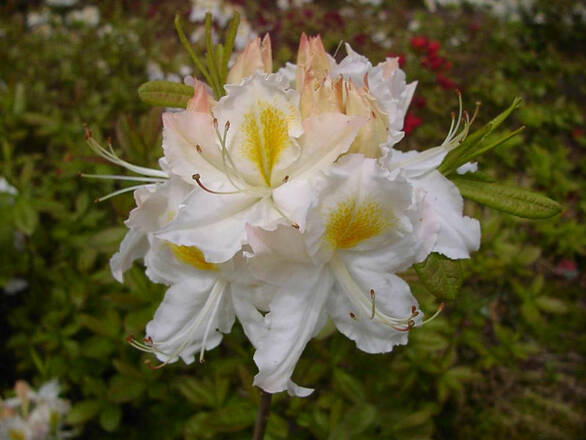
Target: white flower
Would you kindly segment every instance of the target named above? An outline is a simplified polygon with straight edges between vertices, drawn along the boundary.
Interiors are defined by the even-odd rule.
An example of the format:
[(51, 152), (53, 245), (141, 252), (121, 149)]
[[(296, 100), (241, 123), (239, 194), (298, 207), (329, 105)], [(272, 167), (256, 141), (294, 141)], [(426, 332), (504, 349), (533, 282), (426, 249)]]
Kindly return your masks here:
[[(305, 214), (313, 196), (309, 180), (320, 171), (331, 165), (336, 158), (347, 150), (363, 121), (361, 117), (349, 117), (339, 113), (322, 113), (301, 120), (298, 93), (288, 87), (288, 82), (277, 75), (266, 75), (257, 73), (237, 85), (226, 85), (227, 94), (209, 111), (193, 111), (189, 106), (186, 112), (164, 114), (164, 136), (163, 147), (171, 172), (191, 183), (195, 179), (203, 190), (193, 191), (185, 201), (176, 218), (157, 235), (161, 238), (179, 244), (199, 247), (209, 261), (216, 263), (229, 260), (246, 242), (245, 224), (273, 230), (280, 223), (295, 224), (303, 230), (305, 221)], [(202, 85), (195, 93), (201, 95), (206, 92)]]
[(122, 275), (135, 259), (144, 258), (147, 276), (154, 282), (163, 283), (170, 286), (152, 321), (147, 324), (144, 343), (130, 337), (129, 342), (138, 349), (154, 353), (163, 364), (174, 362), (180, 357), (187, 363), (193, 362), (195, 353), (200, 352), (199, 359), (203, 361), (204, 352), (217, 346), (222, 338), (222, 334), (230, 331), (236, 314), (251, 340), (255, 340), (262, 322), (262, 316), (252, 302), (256, 285), (239, 266), (243, 260), (238, 260), (222, 265), (210, 264), (198, 248), (191, 246), (177, 245), (158, 239), (154, 233), (174, 218), (181, 203), (193, 188), (178, 178), (172, 178), (166, 182), (158, 185), (138, 189), (135, 193), (137, 205), (126, 222), (130, 229), (122, 243), (119, 252), (112, 257), (111, 264), (112, 272), (116, 279), (122, 282)]
[(259, 341), (254, 359), (259, 368), (254, 384), (269, 392), (287, 391), (303, 397), (312, 391), (293, 384), (290, 378), (296, 363), (308, 341), (322, 329), (328, 318), (332, 319), (339, 331), (355, 341), (358, 348), (369, 353), (389, 352), (396, 344), (406, 344), (409, 329), (421, 322), (422, 315), (406, 283), (394, 274), (425, 258), (434, 243), (436, 231), (428, 225), (423, 230), (419, 222), (422, 207), (414, 201), (410, 183), (399, 177), (393, 178), (373, 160), (356, 154), (341, 158), (321, 182), (318, 189), (318, 201), (309, 212), (306, 231), (302, 234), (293, 228), (283, 226), (272, 232), (249, 227), (249, 241), (254, 253), (250, 263), (253, 273), (277, 291), (269, 305), (270, 312), (265, 317), (268, 333)]
[[(435, 244), (431, 250), (440, 253), (452, 259), (470, 258), (470, 252), (478, 250), (480, 245), (480, 226), (478, 220), (463, 215), (463, 199), (457, 187), (448, 179), (436, 170), (451, 149), (455, 147), (468, 133), (469, 121), (458, 135), (459, 123), (455, 126), (452, 124), (449, 134), (441, 145), (422, 152), (411, 151), (404, 153), (392, 148), (385, 149), (381, 162), (392, 173), (399, 173), (405, 176), (414, 187), (418, 197), (422, 199), (428, 214), (422, 217), (424, 223), (431, 222), (438, 222), (440, 226)], [(462, 115), (460, 111), (459, 122)], [(473, 169), (473, 164), (468, 165)]]
[(17, 195), (18, 191), (14, 186), (10, 185), (4, 177), (0, 177), (0, 193), (4, 193), (12, 195)]
[(79, 23), (83, 24), (87, 26), (93, 27), (98, 25), (100, 20), (100, 12), (98, 8), (94, 6), (87, 6), (79, 10), (75, 10), (68, 13), (66, 19), (68, 23)]

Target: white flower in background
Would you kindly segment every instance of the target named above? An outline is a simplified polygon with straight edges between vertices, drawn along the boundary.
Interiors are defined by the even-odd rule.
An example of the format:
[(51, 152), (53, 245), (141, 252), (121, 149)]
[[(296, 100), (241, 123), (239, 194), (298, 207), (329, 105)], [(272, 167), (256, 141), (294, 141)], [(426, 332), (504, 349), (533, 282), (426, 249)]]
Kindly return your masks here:
[(211, 13), (215, 22), (221, 27), (224, 27), (232, 17), (236, 9), (234, 6), (229, 3), (222, 0), (192, 0), (192, 7), (190, 13), (189, 20), (193, 22), (203, 22), (205, 19), (206, 13)]
[(69, 402), (59, 398), (59, 385), (55, 379), (42, 385), (38, 392), (33, 390), (25, 381), (18, 381), (15, 385), (15, 397), (0, 401), (0, 438), (5, 439), (48, 440), (52, 438), (68, 438), (74, 434), (70, 431), (64, 431), (62, 425), (64, 417), (69, 410), (70, 406)]
[(257, 34), (253, 30), (245, 16), (242, 16), (241, 19), (240, 24), (237, 31), (236, 38), (234, 43), (234, 47), (238, 50), (243, 50), (246, 46), (249, 41), (257, 37)]
[(45, 0), (45, 4), (52, 7), (70, 7), (74, 6), (77, 2), (79, 0)]
[(3, 177), (0, 177), (0, 193), (4, 193), (12, 195), (16, 195), (18, 194), (18, 190), (13, 186), (9, 184), (7, 180)]
[(100, 13), (99, 9), (95, 6), (87, 6), (79, 10), (74, 10), (68, 13), (66, 17), (66, 22), (70, 24), (78, 23), (86, 26), (93, 27), (98, 26), (100, 19)]
[(20, 278), (10, 278), (6, 283), (3, 288), (5, 294), (10, 295), (14, 295), (26, 289), (29, 285), (28, 281)]
[(307, 4), (312, 3), (312, 0), (277, 0), (277, 4), (278, 8), (282, 10), (286, 10), (290, 8), (299, 8)]
[(32, 28), (47, 24), (50, 20), (51, 17), (49, 11), (43, 8), (40, 12), (33, 11), (28, 13), (26, 17), (26, 21), (28, 28)]

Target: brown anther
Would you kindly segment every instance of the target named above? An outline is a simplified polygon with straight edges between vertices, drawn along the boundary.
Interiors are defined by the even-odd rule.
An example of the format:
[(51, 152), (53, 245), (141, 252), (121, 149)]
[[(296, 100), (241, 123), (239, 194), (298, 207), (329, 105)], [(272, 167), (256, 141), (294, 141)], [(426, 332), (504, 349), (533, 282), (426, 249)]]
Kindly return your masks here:
[(229, 130), (230, 126), (230, 121), (226, 121), (225, 125), (225, 129), (226, 131)]
[(411, 328), (415, 326), (415, 324), (414, 320), (410, 319), (408, 322), (408, 327)]
[(205, 359), (202, 358), (199, 360), (200, 364), (204, 364), (205, 363)]
[(375, 296), (375, 291), (374, 289), (370, 289), (370, 294), (371, 298), (374, 298)]
[(291, 226), (296, 229), (299, 230), (300, 228), (300, 227), (297, 223), (293, 223)]
[(350, 318), (355, 320), (356, 319), (356, 315), (352, 312), (349, 313)]
[(153, 341), (151, 337), (149, 335), (148, 337), (144, 338), (143, 339), (144, 342), (151, 345), (153, 344)]
[(416, 311), (412, 313), (412, 317), (415, 317), (419, 315), (419, 311)]
[(283, 178), (283, 183), (289, 182), (288, 181), (290, 177), (287, 175)]
[(374, 119), (376, 119), (376, 114), (375, 112), (371, 110), (371, 117)]
[(106, 139), (106, 143), (110, 146), (112, 146), (112, 139), (113, 138), (109, 137)]
[(162, 363), (157, 365), (152, 365), (151, 361), (148, 359), (143, 362), (148, 366), (149, 369), (153, 370), (157, 370), (162, 368), (167, 365), (166, 363)]
[(202, 149), (200, 145), (198, 143), (196, 146), (196, 150), (200, 153), (202, 152)]
[(438, 312), (440, 312), (444, 309), (445, 305), (446, 304), (442, 302), (438, 307)]
[(415, 314), (417, 309), (416, 306), (413, 305), (411, 309), (411, 313), (414, 314)]
[(87, 140), (92, 137), (92, 133), (90, 129), (86, 126), (88, 125), (84, 125), (85, 137), (86, 141)]
[(126, 342), (130, 343), (131, 342), (135, 339), (134, 335), (131, 334), (125, 337)]
[(214, 117), (213, 120), (214, 127), (217, 129), (218, 127), (218, 122), (217, 118)]

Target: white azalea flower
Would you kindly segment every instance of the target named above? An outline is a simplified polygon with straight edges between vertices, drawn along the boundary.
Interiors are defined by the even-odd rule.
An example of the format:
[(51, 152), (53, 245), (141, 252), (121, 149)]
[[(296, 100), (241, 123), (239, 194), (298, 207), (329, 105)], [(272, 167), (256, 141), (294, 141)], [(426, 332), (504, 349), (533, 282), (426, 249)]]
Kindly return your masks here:
[(408, 329), (421, 322), (422, 314), (406, 283), (394, 274), (425, 258), (435, 241), (436, 230), (428, 224), (423, 231), (419, 221), (422, 207), (414, 201), (411, 185), (399, 177), (393, 178), (373, 160), (360, 155), (350, 155), (340, 159), (319, 186), (318, 201), (309, 212), (306, 231), (302, 234), (293, 228), (281, 226), (275, 232), (249, 227), (249, 242), (255, 254), (250, 263), (254, 274), (277, 290), (265, 318), (268, 331), (258, 344), (254, 359), (260, 369), (254, 384), (269, 392), (288, 390), (291, 394), (302, 396), (309, 394), (312, 390), (294, 385), (290, 378), (296, 363), (308, 341), (317, 334), (330, 317), (341, 332), (356, 342), (357, 348), (370, 353), (389, 352), (396, 344), (406, 344)]
[(137, 258), (144, 258), (147, 276), (154, 282), (163, 283), (170, 286), (152, 321), (147, 324), (145, 341), (141, 343), (132, 337), (128, 341), (138, 349), (154, 353), (164, 364), (174, 362), (180, 357), (187, 363), (193, 362), (195, 353), (200, 352), (199, 360), (203, 361), (204, 352), (217, 346), (222, 338), (222, 334), (230, 331), (236, 314), (253, 343), (261, 330), (262, 316), (252, 302), (256, 283), (241, 270), (242, 260), (233, 261), (222, 266), (207, 262), (199, 249), (192, 246), (176, 245), (157, 238), (155, 232), (172, 220), (180, 205), (194, 187), (173, 176), (169, 181), (158, 185), (140, 188), (135, 193), (137, 207), (131, 213), (126, 223), (130, 229), (122, 244), (119, 252), (112, 257), (111, 264), (112, 272), (116, 279), (122, 282), (122, 274)]
[[(160, 238), (179, 244), (199, 247), (209, 261), (216, 263), (229, 260), (246, 242), (245, 224), (273, 230), (280, 223), (295, 224), (303, 230), (306, 212), (313, 195), (309, 179), (333, 163), (335, 159), (347, 150), (364, 120), (360, 117), (351, 117), (338, 113), (323, 113), (302, 119), (299, 110), (299, 96), (281, 76), (256, 73), (237, 85), (226, 85), (227, 95), (211, 108), (211, 112), (193, 110), (190, 105), (185, 112), (164, 114), (164, 137), (163, 146), (170, 171), (190, 182), (195, 179), (202, 189), (191, 193), (173, 221), (158, 234)], [(193, 100), (202, 100), (197, 95)]]

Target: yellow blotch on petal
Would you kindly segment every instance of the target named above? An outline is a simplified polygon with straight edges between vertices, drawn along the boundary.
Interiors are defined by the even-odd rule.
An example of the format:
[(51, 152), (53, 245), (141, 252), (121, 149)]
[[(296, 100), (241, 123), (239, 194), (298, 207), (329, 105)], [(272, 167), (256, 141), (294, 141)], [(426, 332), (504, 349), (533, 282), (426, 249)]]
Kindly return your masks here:
[(288, 129), (290, 117), (274, 105), (258, 100), (256, 107), (251, 108), (244, 116), (242, 128), (245, 135), (245, 146), (244, 153), (257, 167), (261, 175), (267, 186), (271, 186), (271, 177), (273, 169), (281, 154), (290, 144)]
[(378, 235), (391, 225), (392, 216), (383, 209), (378, 203), (371, 201), (366, 201), (358, 203), (352, 198), (338, 203), (336, 207), (329, 212), (325, 236), (332, 246), (344, 249), (351, 248), (363, 241)]
[(218, 270), (215, 264), (207, 262), (203, 254), (197, 247), (193, 246), (187, 246), (177, 245), (172, 243), (168, 243), (169, 248), (175, 257), (181, 262), (185, 264), (190, 265), (200, 270)]

